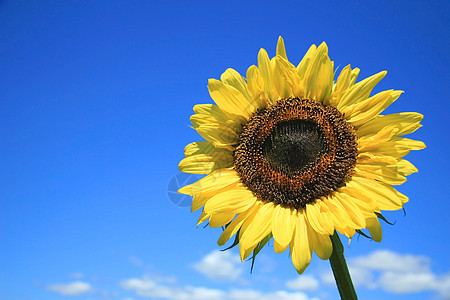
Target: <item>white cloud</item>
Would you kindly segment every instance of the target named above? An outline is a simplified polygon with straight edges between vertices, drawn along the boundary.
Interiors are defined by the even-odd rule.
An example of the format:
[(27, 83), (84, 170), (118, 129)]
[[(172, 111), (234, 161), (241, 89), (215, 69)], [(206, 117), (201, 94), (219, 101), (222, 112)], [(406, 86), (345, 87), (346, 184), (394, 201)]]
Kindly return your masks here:
[(148, 277), (144, 277), (142, 278), (133, 278), (122, 281), (120, 284), (122, 288), (133, 291), (140, 296), (152, 298), (166, 299), (187, 300), (191, 299), (194, 300), (223, 299), (224, 293), (220, 290), (204, 288), (205, 287), (189, 287), (189, 286), (181, 288), (170, 284), (164, 284)]
[(317, 290), (319, 286), (319, 282), (314, 276), (310, 275), (301, 275), (301, 276), (295, 279), (291, 280), (286, 283), (286, 285), (289, 289), (298, 290), (302, 290), (313, 291)]
[(260, 296), (261, 298), (261, 293), (257, 291), (249, 289), (245, 289), (247, 290), (231, 290), (229, 293), (230, 298), (231, 298), (234, 300), (242, 300), (259, 299)]
[(309, 298), (306, 294), (299, 292), (278, 291), (269, 293), (264, 293), (256, 290), (248, 289), (236, 289), (228, 291), (203, 287), (186, 286), (182, 287), (169, 283), (163, 283), (148, 277), (144, 277), (140, 278), (132, 278), (125, 280), (120, 283), (121, 287), (127, 290), (134, 291), (139, 296), (155, 299), (184, 300), (208, 300), (212, 299), (219, 300), (299, 300), (318, 300), (314, 298)]
[(242, 265), (240, 259), (238, 255), (234, 254), (230, 251), (222, 251), (216, 250), (211, 252), (207, 255), (200, 261), (194, 264), (193, 268), (205, 275), (209, 278), (217, 280), (225, 280), (232, 281), (237, 280), (242, 272)]
[(328, 269), (320, 274), (320, 278), (322, 282), (330, 286), (334, 286), (336, 284), (335, 281), (333, 273), (330, 267), (329, 269)]
[(85, 282), (79, 281), (75, 281), (75, 282), (64, 284), (54, 284), (46, 286), (46, 290), (52, 291), (64, 296), (76, 296), (86, 294), (94, 291), (90, 284)]
[(84, 277), (83, 273), (79, 272), (73, 272), (75, 273), (70, 273), (69, 276), (70, 278), (79, 279), (83, 278)]
[[(373, 271), (365, 268), (357, 267), (349, 265), (349, 270), (353, 283), (355, 287), (364, 287), (372, 289), (377, 287)], [(331, 268), (330, 268), (320, 274), (320, 278), (323, 283), (329, 286), (336, 287), (335, 279)]]
[(385, 290), (393, 293), (402, 294), (406, 294), (425, 291), (430, 290), (435, 290), (438, 284), (438, 280), (434, 274), (428, 272), (426, 273), (410, 273), (390, 272), (386, 272), (381, 275), (379, 281), (380, 286)]
[[(363, 287), (363, 286), (371, 289), (376, 288), (375, 278), (373, 272), (369, 269), (362, 267), (355, 266), (351, 265), (350, 267), (349, 265), (349, 270), (353, 283), (355, 287)], [(334, 277), (332, 277), (332, 281), (334, 285)]]
[(227, 299), (223, 297), (225, 297), (225, 293), (222, 291), (217, 289), (213, 289), (202, 287), (190, 287), (188, 286), (181, 290), (180, 294), (176, 295), (173, 299), (180, 300), (200, 300), (223, 299)]
[(365, 268), (373, 270), (384, 271), (411, 272), (418, 272), (429, 271), (430, 259), (424, 256), (404, 255), (398, 254), (394, 252), (386, 250), (379, 250), (365, 256), (361, 256), (357, 258), (350, 260), (350, 265), (356, 267)]
[[(431, 259), (425, 256), (405, 254), (405, 255), (386, 250), (379, 250), (363, 256), (349, 259), (348, 264), (354, 285), (358, 287), (375, 288), (379, 288), (385, 291), (396, 294), (409, 294), (427, 291), (436, 293), (444, 299), (450, 299), (450, 274), (444, 275), (439, 275), (432, 272), (430, 267), (431, 263)], [(322, 274), (321, 279), (325, 284), (336, 285), (331, 270)]]
[(139, 258), (134, 256), (130, 256), (132, 257), (128, 257), (130, 258), (128, 259), (131, 264), (137, 267), (142, 267), (144, 265), (143, 261)]
[(131, 290), (135, 291), (137, 295), (148, 297), (164, 298), (169, 299), (173, 292), (170, 287), (163, 285), (159, 284), (155, 281), (148, 278), (141, 278), (143, 279), (136, 278), (132, 278), (127, 280), (122, 281), (121, 285), (124, 289)]
[(446, 275), (441, 277), (441, 278), (440, 282), (436, 288), (437, 290), (444, 299), (450, 299), (450, 274), (448, 274)]
[(450, 275), (437, 275), (430, 272), (410, 272), (406, 273), (394, 272), (388, 272), (381, 274), (379, 281), (380, 287), (389, 292), (399, 294), (407, 294), (426, 291), (433, 291), (438, 293), (443, 299), (450, 299)]
[(238, 300), (314, 300), (313, 298), (309, 298), (306, 294), (299, 292), (276, 291), (276, 292), (265, 294), (261, 292), (253, 290), (232, 290), (227, 294), (227, 299)]
[[(386, 250), (380, 250), (372, 253), (366, 256), (363, 256), (350, 260), (350, 269), (355, 269), (364, 274), (365, 278), (362, 284), (370, 288), (379, 287), (388, 292), (399, 294), (409, 294), (427, 291), (436, 292), (442, 297), (446, 299), (450, 299), (450, 275), (438, 275), (433, 273), (430, 267), (431, 263), (431, 259), (425, 256), (413, 255), (404, 255)], [(379, 275), (377, 279), (373, 279), (377, 275)]]

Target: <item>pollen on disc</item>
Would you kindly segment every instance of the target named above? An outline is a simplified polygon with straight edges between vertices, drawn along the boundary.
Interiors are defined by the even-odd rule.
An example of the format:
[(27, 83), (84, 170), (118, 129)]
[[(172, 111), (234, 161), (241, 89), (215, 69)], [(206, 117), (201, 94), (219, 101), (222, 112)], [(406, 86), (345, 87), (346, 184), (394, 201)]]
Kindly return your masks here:
[(303, 207), (321, 197), (329, 194), (338, 188), (343, 186), (352, 173), (357, 159), (356, 137), (353, 127), (345, 121), (341, 113), (333, 107), (325, 106), (311, 99), (290, 98), (279, 101), (274, 105), (256, 112), (245, 126), (234, 154), (234, 160), (235, 168), (244, 184), (263, 201), (272, 202), (288, 207), (298, 208)]

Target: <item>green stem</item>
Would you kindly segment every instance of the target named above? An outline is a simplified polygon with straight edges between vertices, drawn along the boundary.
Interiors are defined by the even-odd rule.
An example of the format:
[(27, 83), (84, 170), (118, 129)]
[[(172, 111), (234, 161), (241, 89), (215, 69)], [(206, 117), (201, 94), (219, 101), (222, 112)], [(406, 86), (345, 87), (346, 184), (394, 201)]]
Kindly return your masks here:
[(331, 238), (332, 243), (333, 247), (333, 251), (331, 256), (330, 261), (333, 272), (338, 289), (342, 300), (356, 300), (358, 299), (351, 279), (345, 259), (344, 254), (344, 249), (337, 232), (335, 231)]

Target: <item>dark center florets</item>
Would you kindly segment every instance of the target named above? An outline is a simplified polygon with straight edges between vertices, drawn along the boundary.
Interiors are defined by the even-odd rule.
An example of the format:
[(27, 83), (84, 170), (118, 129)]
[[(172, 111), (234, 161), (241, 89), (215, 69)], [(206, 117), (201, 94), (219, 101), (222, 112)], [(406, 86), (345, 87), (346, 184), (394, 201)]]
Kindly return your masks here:
[(290, 120), (276, 124), (269, 135), (265, 140), (262, 145), (263, 156), (275, 170), (283, 172), (290, 175), (297, 175), (306, 170), (314, 166), (324, 153), (326, 153), (328, 148), (326, 140), (320, 128), (316, 123), (305, 120)]
[(244, 127), (240, 137), (240, 141), (234, 153), (234, 163), (243, 183), (257, 196), (264, 201), (268, 201), (288, 207), (299, 208), (329, 194), (338, 188), (344, 186), (346, 181), (350, 178), (356, 162), (357, 150), (356, 136), (352, 126), (345, 121), (341, 113), (335, 108), (323, 105), (311, 99), (288, 98), (279, 102), (265, 109), (258, 110)]

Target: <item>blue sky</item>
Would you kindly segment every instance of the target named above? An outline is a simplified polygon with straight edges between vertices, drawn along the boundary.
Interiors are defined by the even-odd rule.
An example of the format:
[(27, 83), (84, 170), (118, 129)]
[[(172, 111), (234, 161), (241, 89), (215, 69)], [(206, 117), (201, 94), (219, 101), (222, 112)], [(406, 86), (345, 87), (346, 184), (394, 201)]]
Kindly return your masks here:
[(380, 1), (368, 3), (357, 1), (228, 2), (102, 1), (1, 1), (0, 6), (0, 294), (1, 299), (120, 299), (336, 299), (338, 294), (330, 276), (330, 264), (315, 257), (303, 276), (298, 276), (287, 253), (275, 254), (271, 245), (262, 251), (251, 275), (249, 262), (240, 263), (236, 251), (218, 252), (217, 242), (221, 229), (195, 227), (198, 216), (177, 199), (169, 198), (170, 182), (179, 175), (178, 166), (185, 145), (201, 138), (188, 126), (193, 104), (212, 102), (207, 91), (207, 78), (218, 78), (229, 66), (243, 74), (256, 60), (259, 49), (264, 47), (273, 57), (278, 36), (284, 36), (289, 59), (296, 64), (311, 45), (327, 41), (331, 59), (341, 68), (348, 64), (361, 69), (360, 79), (386, 69), (389, 73), (376, 89), (400, 89), (406, 92), (386, 112), (419, 111), (425, 115), (422, 128), (410, 136), (425, 141), (428, 148), (407, 156), (420, 170), (398, 189), (411, 198), (403, 211), (385, 213), (395, 226), (383, 224), (384, 237), (381, 243), (356, 238), (345, 249), (360, 299), (450, 299), (449, 220), (448, 150), (450, 146), (448, 114), (449, 50), (449, 3), (444, 1)]

